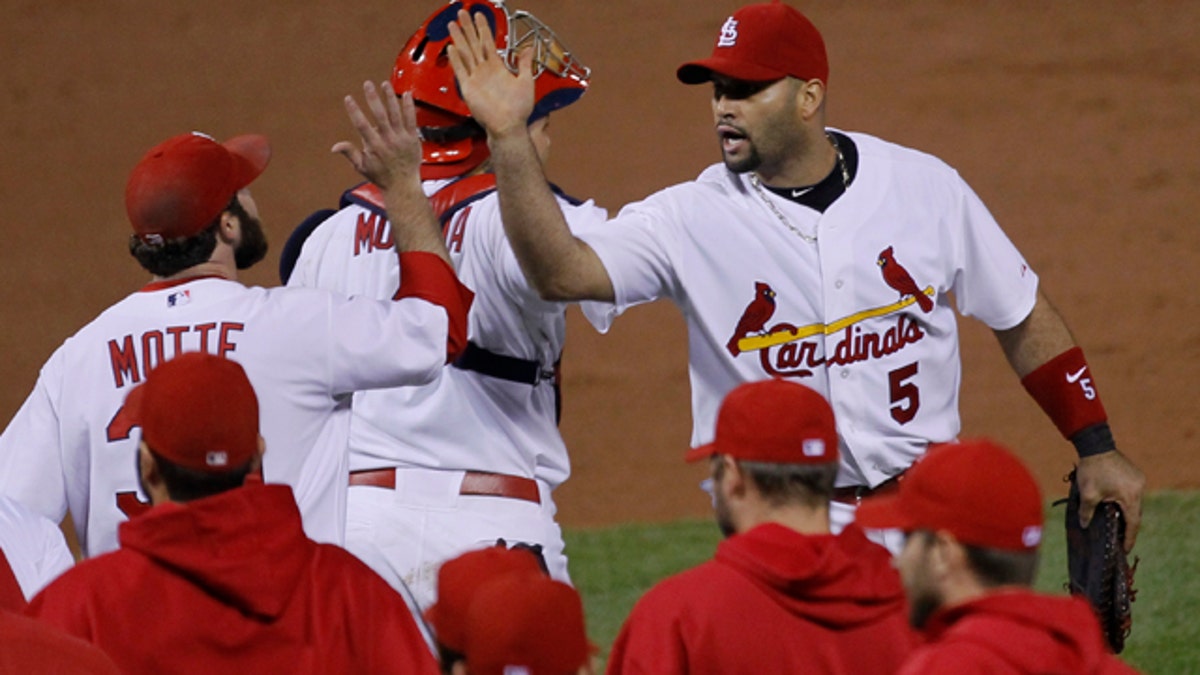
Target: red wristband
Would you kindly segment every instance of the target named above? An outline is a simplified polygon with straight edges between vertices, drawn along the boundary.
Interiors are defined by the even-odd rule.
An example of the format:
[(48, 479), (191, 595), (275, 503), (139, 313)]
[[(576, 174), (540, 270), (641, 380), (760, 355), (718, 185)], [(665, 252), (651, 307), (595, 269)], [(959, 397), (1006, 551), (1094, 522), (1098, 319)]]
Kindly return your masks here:
[(397, 300), (412, 297), (419, 298), (441, 306), (446, 310), (449, 320), (447, 340), (447, 363), (451, 363), (461, 355), (467, 345), (468, 315), (474, 296), (473, 292), (459, 281), (453, 269), (435, 254), (424, 252), (407, 252), (400, 254), (401, 284), (392, 299)]
[(1079, 347), (1074, 347), (1044, 364), (1023, 378), (1022, 384), (1056, 426), (1065, 438), (1070, 439), (1078, 432), (1088, 427), (1107, 422), (1107, 416), (1090, 373), (1082, 351)]

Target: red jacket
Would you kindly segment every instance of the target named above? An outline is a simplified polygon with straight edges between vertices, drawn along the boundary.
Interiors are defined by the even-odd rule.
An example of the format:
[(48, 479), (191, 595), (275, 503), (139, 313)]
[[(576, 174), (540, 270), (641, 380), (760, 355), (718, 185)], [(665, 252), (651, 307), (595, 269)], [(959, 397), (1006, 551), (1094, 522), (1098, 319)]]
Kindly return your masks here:
[(344, 549), (308, 540), (302, 531), (300, 515), (288, 485), (250, 485), (186, 504), (162, 504), (120, 526), (121, 549), (80, 563), (33, 598), (28, 613), (100, 646), (127, 673), (438, 673), (438, 668), (404, 600), (388, 584)]
[(1099, 624), (1086, 601), (1077, 598), (1043, 595), (1026, 590), (1013, 589), (991, 594), (969, 602), (943, 609), (931, 616), (924, 630), (930, 642), (916, 651), (901, 671), (905, 675), (954, 673), (961, 674), (1017, 675), (1026, 673), (1041, 675), (1119, 675), (1137, 672), (1107, 652)]
[(99, 649), (78, 638), (67, 635), (41, 622), (0, 609), (0, 675), (54, 675), (65, 673), (76, 675), (119, 675), (118, 667)]
[(909, 626), (902, 587), (886, 549), (868, 541), (856, 526), (847, 527), (841, 535), (808, 536), (772, 522), (721, 542), (714, 560), (670, 578), (648, 591), (634, 608), (618, 635), (608, 662), (607, 673), (709, 673), (725, 675), (775, 673), (883, 674), (894, 672), (917, 643), (917, 635)]

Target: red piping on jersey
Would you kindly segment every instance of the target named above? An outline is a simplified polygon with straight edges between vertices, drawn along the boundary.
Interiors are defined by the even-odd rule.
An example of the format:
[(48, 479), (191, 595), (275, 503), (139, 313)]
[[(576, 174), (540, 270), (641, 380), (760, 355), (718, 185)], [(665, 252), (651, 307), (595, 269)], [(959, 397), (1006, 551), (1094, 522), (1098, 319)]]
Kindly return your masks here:
[(224, 277), (219, 275), (201, 275), (199, 276), (190, 277), (179, 279), (154, 281), (149, 283), (140, 289), (139, 292), (152, 292), (162, 290), (198, 280), (209, 279), (216, 279), (229, 280)]

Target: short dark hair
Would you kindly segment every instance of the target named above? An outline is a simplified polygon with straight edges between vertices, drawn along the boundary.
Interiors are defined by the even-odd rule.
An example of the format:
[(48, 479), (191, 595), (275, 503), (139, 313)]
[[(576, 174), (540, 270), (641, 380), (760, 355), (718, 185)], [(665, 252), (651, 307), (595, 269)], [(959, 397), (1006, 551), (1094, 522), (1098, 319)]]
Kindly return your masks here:
[(986, 587), (993, 587), (1015, 585), (1031, 587), (1034, 581), (1039, 560), (1038, 551), (1014, 551), (963, 544), (968, 562), (981, 583)]
[(834, 482), (838, 469), (837, 463), (821, 464), (785, 464), (737, 460), (738, 465), (749, 477), (765, 500), (775, 506), (791, 503), (802, 503), (811, 507), (827, 506), (832, 497)]
[(201, 471), (182, 466), (165, 458), (151, 449), (151, 454), (156, 463), (166, 489), (171, 499), (177, 502), (186, 502), (223, 493), (243, 485), (254, 464), (253, 458), (240, 467), (216, 473)]
[(158, 277), (169, 277), (184, 270), (208, 261), (216, 247), (218, 226), (222, 215), (227, 212), (236, 216), (243, 222), (247, 222), (248, 215), (235, 193), (227, 205), (204, 230), (192, 236), (168, 240), (155, 244), (148, 243), (137, 235), (131, 235), (129, 242), (129, 252), (143, 268)]

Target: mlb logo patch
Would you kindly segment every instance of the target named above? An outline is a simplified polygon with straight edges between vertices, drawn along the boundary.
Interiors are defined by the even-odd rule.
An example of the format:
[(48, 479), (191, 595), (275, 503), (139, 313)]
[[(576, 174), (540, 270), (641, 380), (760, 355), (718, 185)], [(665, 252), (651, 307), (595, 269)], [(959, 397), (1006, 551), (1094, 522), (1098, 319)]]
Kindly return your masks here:
[(228, 454), (224, 451), (209, 451), (206, 455), (205, 461), (206, 465), (216, 467), (223, 467), (228, 465)]
[(822, 457), (825, 453), (825, 444), (823, 440), (819, 439), (805, 439), (802, 444), (802, 451), (805, 456), (810, 457)]
[(1022, 532), (1022, 543), (1027, 547), (1031, 548), (1036, 546), (1040, 543), (1042, 536), (1042, 527), (1038, 526), (1027, 526)]
[(185, 305), (190, 303), (190, 290), (182, 290), (184, 291), (174, 292), (167, 296), (167, 301), (168, 307), (176, 307)]

